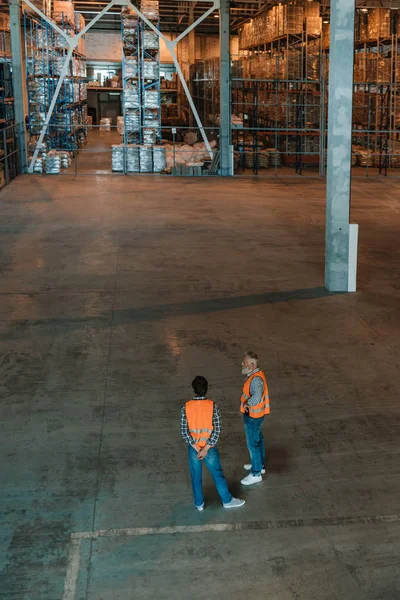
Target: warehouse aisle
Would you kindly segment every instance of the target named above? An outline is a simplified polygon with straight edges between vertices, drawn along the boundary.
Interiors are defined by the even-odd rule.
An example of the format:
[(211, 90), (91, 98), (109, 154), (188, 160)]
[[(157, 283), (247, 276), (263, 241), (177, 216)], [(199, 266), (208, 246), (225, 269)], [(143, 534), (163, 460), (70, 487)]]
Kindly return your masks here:
[[(288, 600), (379, 599), (392, 600), (400, 596), (399, 539), (400, 460), (399, 369), (399, 188), (392, 181), (354, 183), (352, 221), (360, 223), (360, 292), (352, 295), (328, 295), (323, 288), (324, 248), (324, 185), (320, 182), (263, 182), (259, 180), (193, 179), (148, 177), (90, 177), (62, 178), (23, 176), (0, 192), (0, 353), (1, 467), (0, 598), (6, 600), (194, 599), (225, 600), (234, 598)], [(220, 449), (225, 472), (234, 493), (246, 498), (246, 506), (235, 512), (223, 511), (209, 478), (205, 476), (206, 510), (200, 514), (193, 508), (184, 446), (179, 431), (180, 405), (191, 396), (190, 382), (197, 373), (209, 377), (211, 395), (220, 405), (224, 426)], [(242, 379), (240, 365), (244, 350), (257, 350), (269, 380), (272, 412), (264, 428), (268, 454), (267, 479), (251, 490), (239, 489), (247, 454), (238, 407)]]
[[(101, 131), (97, 128), (93, 128), (88, 131), (88, 142), (80, 151), (77, 155), (76, 162), (76, 172), (80, 175), (92, 174), (99, 175), (110, 174), (112, 171), (112, 144), (121, 144), (121, 136), (115, 128), (110, 131)], [(73, 164), (67, 173), (69, 174), (75, 171)]]

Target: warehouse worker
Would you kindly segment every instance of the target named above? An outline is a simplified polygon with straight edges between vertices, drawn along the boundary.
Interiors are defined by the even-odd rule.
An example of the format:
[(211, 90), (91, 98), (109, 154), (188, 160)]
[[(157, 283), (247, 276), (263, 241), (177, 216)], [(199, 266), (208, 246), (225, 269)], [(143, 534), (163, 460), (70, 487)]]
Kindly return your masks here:
[(262, 476), (265, 472), (265, 451), (262, 427), (265, 415), (270, 413), (269, 397), (267, 383), (265, 375), (258, 366), (258, 357), (256, 353), (250, 351), (246, 353), (242, 362), (242, 374), (246, 376), (242, 391), (240, 411), (244, 417), (244, 424), (247, 446), (249, 451), (251, 463), (244, 465), (244, 469), (251, 472), (241, 480), (242, 484), (248, 486), (262, 481)]
[(194, 395), (181, 409), (181, 434), (188, 447), (188, 456), (195, 506), (200, 511), (204, 510), (204, 499), (202, 489), (202, 464), (205, 463), (212, 476), (224, 508), (236, 508), (245, 504), (245, 500), (241, 500), (233, 497), (229, 490), (223, 473), (218, 450), (216, 446), (220, 435), (221, 427), (221, 418), (219, 409), (216, 403), (207, 398), (208, 382), (203, 376), (196, 376), (192, 383)]

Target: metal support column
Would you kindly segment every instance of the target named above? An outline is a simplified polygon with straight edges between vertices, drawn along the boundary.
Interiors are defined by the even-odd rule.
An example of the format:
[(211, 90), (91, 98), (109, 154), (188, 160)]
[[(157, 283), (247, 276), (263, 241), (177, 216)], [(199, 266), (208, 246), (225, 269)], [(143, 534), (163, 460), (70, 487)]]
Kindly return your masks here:
[(331, 5), (329, 87), (328, 116), (328, 150), (327, 173), (326, 218), (325, 286), (331, 291), (350, 291), (355, 285), (356, 252), (354, 252), (355, 226), (350, 226), (351, 163), (353, 78), (355, 0), (332, 0)]
[[(189, 68), (195, 64), (196, 46), (196, 38), (195, 29), (192, 29), (188, 35), (189, 57)], [(192, 2), (189, 7), (189, 13), (188, 24), (189, 26), (193, 24), (195, 20), (194, 15), (194, 5)], [(189, 113), (189, 124), (192, 128), (194, 125), (194, 116), (191, 110)], [(193, 85), (192, 80), (189, 73), (189, 79), (190, 83), (189, 86), (190, 92), (193, 98)]]
[(9, 4), (12, 62), (13, 87), (15, 114), (15, 119), (17, 126), (18, 145), (20, 153), (21, 172), (26, 172), (27, 168), (26, 146), (25, 123), (24, 98), (23, 91), (23, 85), (25, 85), (25, 76), (23, 72), (22, 57), (21, 32), (21, 12), (19, 0), (10, 0)]
[(231, 129), (231, 87), (230, 64), (230, 0), (221, 0), (220, 3), (220, 167), (220, 174), (223, 176), (229, 176), (233, 175), (232, 162)]

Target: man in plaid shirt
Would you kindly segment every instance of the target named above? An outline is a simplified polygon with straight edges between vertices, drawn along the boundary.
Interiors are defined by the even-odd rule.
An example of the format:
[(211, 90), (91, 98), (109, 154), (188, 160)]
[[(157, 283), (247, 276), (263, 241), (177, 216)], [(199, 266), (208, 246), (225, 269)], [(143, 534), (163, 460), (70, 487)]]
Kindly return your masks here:
[(233, 497), (229, 490), (223, 473), (218, 450), (216, 446), (221, 432), (221, 417), (218, 405), (206, 397), (208, 386), (207, 380), (201, 376), (197, 376), (192, 383), (194, 394), (193, 398), (184, 405), (181, 410), (181, 434), (188, 447), (188, 456), (195, 506), (200, 511), (204, 510), (204, 499), (202, 489), (202, 462), (204, 461), (213, 478), (218, 493), (225, 508), (233, 508), (242, 506), (246, 502)]

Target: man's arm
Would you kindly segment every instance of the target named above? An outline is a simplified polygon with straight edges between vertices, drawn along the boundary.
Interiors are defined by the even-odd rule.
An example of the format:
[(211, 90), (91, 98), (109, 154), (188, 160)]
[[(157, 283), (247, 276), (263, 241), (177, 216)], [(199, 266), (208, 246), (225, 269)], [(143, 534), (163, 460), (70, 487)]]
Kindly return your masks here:
[(181, 411), (181, 417), (180, 421), (181, 429), (181, 434), (186, 444), (187, 444), (191, 446), (198, 452), (198, 448), (194, 440), (190, 434), (188, 426), (188, 423), (185, 410), (185, 406), (182, 406)]
[(213, 430), (210, 436), (207, 441), (207, 444), (211, 447), (215, 446), (219, 439), (221, 431), (222, 423), (220, 411), (218, 405), (214, 402), (213, 416), (212, 420)]
[(220, 435), (222, 423), (220, 411), (218, 405), (214, 403), (212, 423), (213, 425), (213, 430), (204, 447), (200, 451), (197, 458), (203, 459), (207, 454), (209, 449), (217, 444)]
[(246, 403), (246, 404), (250, 406), (254, 406), (261, 402), (264, 390), (264, 383), (261, 377), (256, 376), (252, 380), (250, 386), (250, 396)]

